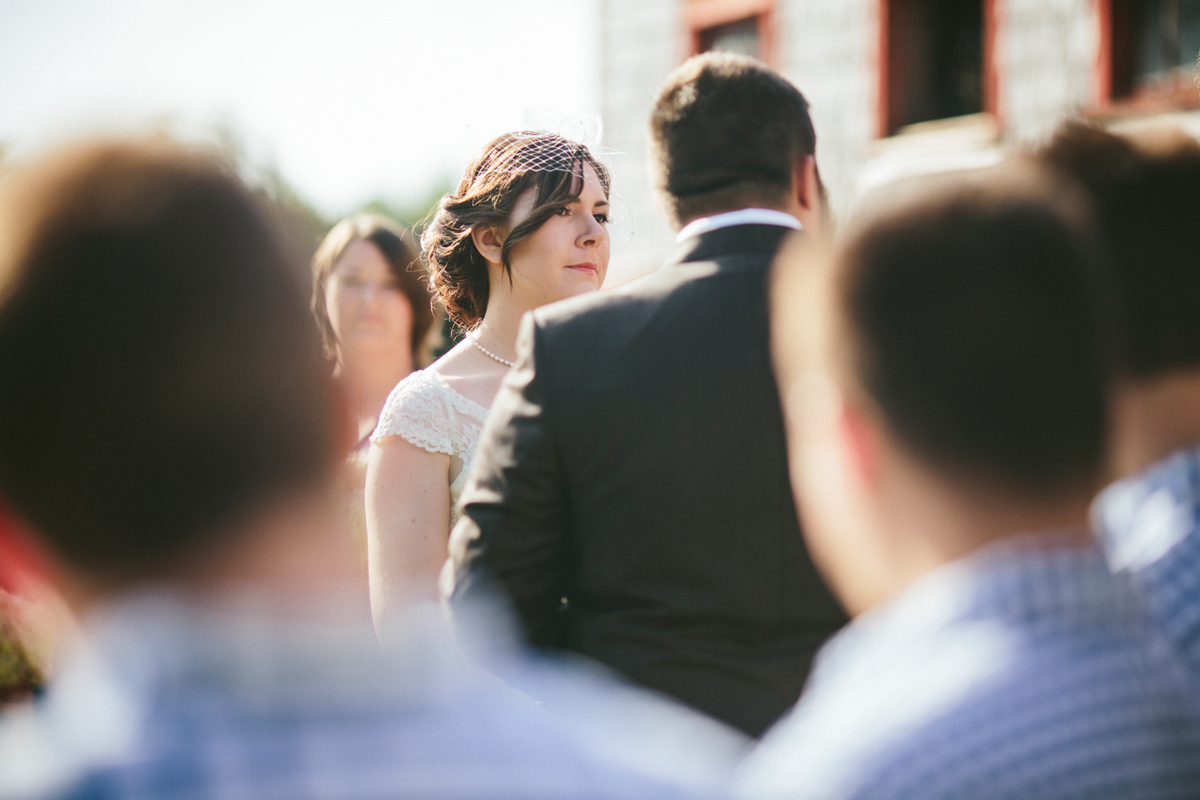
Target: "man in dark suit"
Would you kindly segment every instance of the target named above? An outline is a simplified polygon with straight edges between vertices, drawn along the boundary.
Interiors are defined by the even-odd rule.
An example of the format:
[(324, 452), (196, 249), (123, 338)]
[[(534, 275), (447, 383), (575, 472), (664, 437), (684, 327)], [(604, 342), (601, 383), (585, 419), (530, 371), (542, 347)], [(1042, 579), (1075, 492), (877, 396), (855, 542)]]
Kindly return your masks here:
[(758, 61), (729, 54), (707, 54), (691, 59), (670, 76), (655, 105), (651, 122), (652, 168), (662, 207), (679, 233), (679, 250), (661, 271), (624, 288), (544, 307), (525, 318), (518, 344), (519, 359), (495, 401), (463, 501), (465, 514), (450, 538), (456, 578), (450, 601), (457, 614), (494, 592), (506, 597), (533, 645), (578, 651), (756, 736), (796, 701), (817, 648), (846, 618), (816, 573), (803, 544), (790, 488), (780, 405), (769, 356), (767, 290), (770, 263), (791, 230), (818, 231), (826, 210), (814, 157), (815, 135), (805, 100), (796, 87)]

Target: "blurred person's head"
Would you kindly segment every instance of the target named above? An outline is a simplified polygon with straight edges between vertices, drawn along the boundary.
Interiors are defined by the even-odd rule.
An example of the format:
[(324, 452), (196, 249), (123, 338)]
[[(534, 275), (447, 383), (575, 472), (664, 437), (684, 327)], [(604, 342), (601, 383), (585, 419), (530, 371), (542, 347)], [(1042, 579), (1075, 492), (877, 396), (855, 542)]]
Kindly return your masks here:
[(1086, 189), (1095, 207), (1100, 236), (1107, 247), (1109, 264), (1124, 329), (1123, 380), (1113, 458), (1116, 473), (1134, 471), (1182, 446), (1200, 443), (1200, 224), (1200, 143), (1179, 129), (1161, 128), (1121, 136), (1078, 122), (1064, 124), (1040, 154), (1046, 161), (1067, 173)]
[(610, 244), (607, 228), (610, 181), (608, 172), (587, 147), (551, 132), (520, 132), (501, 135), (489, 143), (467, 169), (456, 191), (443, 199), (421, 239), (435, 293), (456, 326), (469, 329), (483, 319), (494, 291), (508, 291), (519, 296), (520, 305), (530, 308), (600, 288), (607, 270)]
[(954, 184), (881, 210), (859, 222), (830, 259), (791, 253), (781, 261), (773, 302), (775, 356), (788, 424), (793, 481), (814, 558), (849, 609), (855, 614), (890, 596), (922, 574), (1002, 537), (1057, 528), (1070, 536), (1086, 536), (1086, 506), (1101, 482), (1107, 422), (1107, 391), (1112, 362), (1111, 327), (1098, 261), (1081, 203), (1021, 169), (1018, 176), (999, 174)]
[(16, 518), (88, 600), (143, 582), (285, 569), (307, 551), (301, 529), (278, 535), (276, 551), (262, 550), (266, 530), (284, 518), (303, 520), (330, 480), (346, 449), (348, 433), (302, 285), (268, 219), (239, 180), (209, 158), (160, 141), (85, 145), (56, 154), (18, 174), (3, 198), (0, 264), (0, 496)]
[(825, 197), (815, 159), (816, 136), (806, 100), (795, 86), (760, 61), (744, 56), (715, 51), (691, 58), (669, 75), (654, 105), (650, 123), (650, 156), (652, 179), (662, 209), (676, 230), (697, 218), (750, 207), (780, 210), (794, 214), (807, 229), (817, 232), (825, 215)]
[(328, 356), (337, 360), (341, 370), (358, 361), (389, 361), (407, 365), (407, 371), (426, 362), (428, 338), (434, 318), (428, 284), (417, 253), (403, 230), (388, 218), (367, 214), (342, 220), (331, 229), (312, 259), (312, 310), (317, 320)]

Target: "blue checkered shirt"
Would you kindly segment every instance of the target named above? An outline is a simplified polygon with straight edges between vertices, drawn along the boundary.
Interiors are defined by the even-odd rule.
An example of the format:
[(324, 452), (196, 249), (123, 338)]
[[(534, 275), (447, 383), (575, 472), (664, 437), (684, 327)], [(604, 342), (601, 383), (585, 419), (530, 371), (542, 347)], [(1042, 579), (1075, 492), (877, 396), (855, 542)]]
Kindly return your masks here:
[(436, 612), (416, 621), (395, 653), (381, 652), (369, 624), (320, 624), (251, 613), (209, 613), (165, 597), (150, 596), (122, 606), (89, 631), (95, 647), (78, 655), (39, 704), (0, 720), (0, 798), (195, 800), (217, 798), (268, 800), (356, 800), (394, 798), (675, 798), (695, 795), (596, 757), (570, 727), (460, 657)]
[(868, 798), (890, 800), (901, 798), (1047, 799), (1194, 798), (1200, 795), (1200, 722), (1185, 699), (1181, 677), (1147, 633), (1143, 611), (1127, 585), (1109, 572), (1099, 549), (1065, 544), (1052, 545), (1029, 538), (999, 543), (929, 574), (892, 601), (860, 616), (825, 646), (800, 702), (766, 737), (742, 767), (737, 792), (744, 798)]
[(1176, 453), (1139, 474), (1113, 484), (1098, 497), (1093, 507), (1094, 521), (1104, 543), (1112, 570), (1128, 575), (1162, 634), (1200, 687), (1200, 447)]

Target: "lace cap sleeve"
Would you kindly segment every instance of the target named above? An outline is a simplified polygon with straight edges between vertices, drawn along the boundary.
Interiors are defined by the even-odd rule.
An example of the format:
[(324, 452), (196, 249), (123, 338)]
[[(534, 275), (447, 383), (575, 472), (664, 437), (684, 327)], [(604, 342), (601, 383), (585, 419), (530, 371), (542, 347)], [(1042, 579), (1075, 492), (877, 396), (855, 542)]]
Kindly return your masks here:
[(459, 451), (455, 427), (450, 417), (450, 410), (444, 390), (425, 370), (411, 373), (393, 389), (384, 406), (376, 428), (371, 437), (372, 443), (389, 436), (399, 436), (409, 442), (430, 452), (454, 455)]

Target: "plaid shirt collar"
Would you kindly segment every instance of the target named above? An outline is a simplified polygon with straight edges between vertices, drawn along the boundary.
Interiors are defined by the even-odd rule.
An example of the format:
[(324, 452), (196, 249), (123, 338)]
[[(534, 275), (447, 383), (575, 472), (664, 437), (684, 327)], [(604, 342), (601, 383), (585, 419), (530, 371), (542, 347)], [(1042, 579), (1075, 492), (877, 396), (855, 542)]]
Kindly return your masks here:
[(829, 642), (821, 652), (809, 685), (816, 687), (826, 675), (835, 676), (848, 664), (896, 649), (912, 650), (915, 643), (934, 637), (957, 622), (997, 620), (1023, 624), (1051, 620), (1068, 625), (1117, 620), (1138, 624), (1145, 611), (1125, 580), (1112, 576), (1098, 547), (1044, 535), (1017, 535), (990, 545), (926, 575), (889, 602), (863, 613)]

